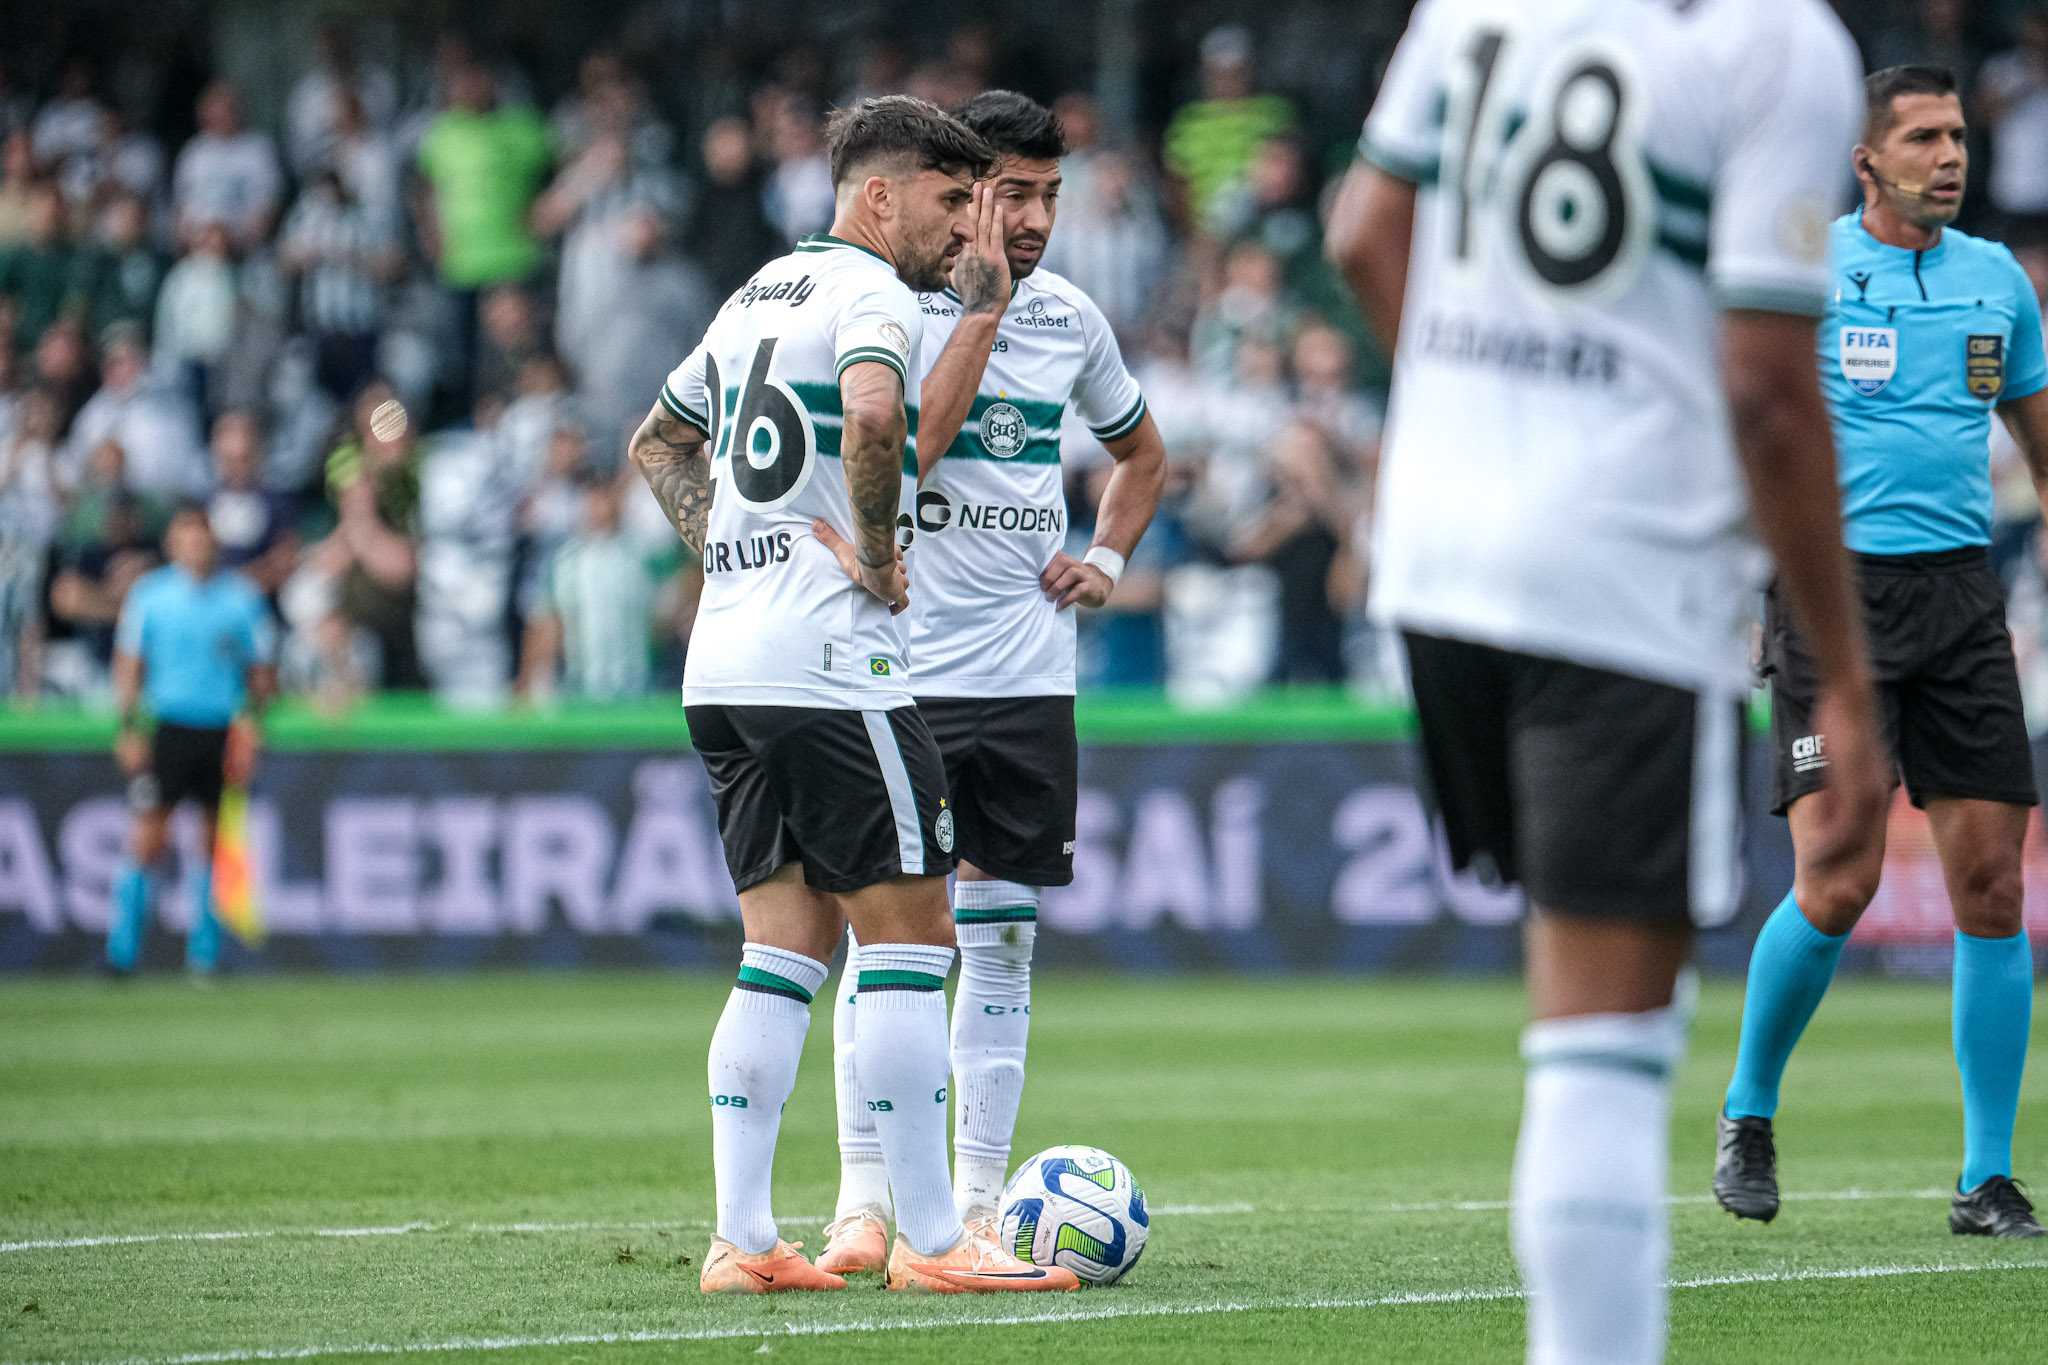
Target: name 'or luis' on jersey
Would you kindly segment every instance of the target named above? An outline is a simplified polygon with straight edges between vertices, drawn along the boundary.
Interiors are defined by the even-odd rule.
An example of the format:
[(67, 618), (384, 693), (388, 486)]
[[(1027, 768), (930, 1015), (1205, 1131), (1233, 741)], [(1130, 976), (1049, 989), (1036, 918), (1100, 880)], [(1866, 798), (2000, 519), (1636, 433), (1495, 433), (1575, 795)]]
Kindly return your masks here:
[[(1083, 290), (1042, 267), (1017, 283), (962, 429), (918, 490), (909, 530), (912, 557), (911, 648), (918, 696), (1070, 696), (1075, 690), (1076, 612), (1057, 612), (1040, 589), (1040, 574), (1065, 541), (1067, 512), (1058, 436), (1069, 405), (1105, 443), (1127, 436), (1141, 425), (1147, 406), (1105, 317)], [(925, 323), (923, 365), (928, 374), (959, 323), (960, 301), (951, 291), (918, 296)]]
[[(855, 537), (841, 450), (844, 420), (839, 384), (841, 372), (855, 363), (883, 363), (914, 385), (923, 324), (914, 297), (888, 262), (862, 246), (829, 236), (813, 236), (764, 266), (723, 304), (702, 341), (673, 371), (658, 396), (665, 410), (710, 435), (714, 487), (703, 557), (705, 582), (685, 664), (684, 703), (884, 710), (911, 704), (908, 626), (847, 576), (809, 527), (820, 518), (849, 540)], [(916, 468), (914, 450), (906, 448), (899, 510), (907, 512)], [(914, 439), (914, 391), (906, 412)]]
[(1818, 342), (1822, 384), (1833, 414), (1848, 548), (1869, 555), (1925, 553), (1990, 543), (1993, 497), (1988, 458), (1989, 425), (1994, 407), (2048, 387), (2041, 314), (2028, 278), (2008, 248), (1946, 227), (1929, 250), (1888, 246), (1865, 230), (1860, 211), (1842, 216), (1830, 228), (1836, 285)]
[(248, 668), (272, 662), (277, 634), (266, 603), (254, 585), (240, 574), (221, 569), (201, 581), (175, 565), (157, 569), (138, 580), (122, 607), (116, 634), (117, 649), (142, 661), (144, 697), (157, 720), (198, 728), (227, 727), (246, 701)]

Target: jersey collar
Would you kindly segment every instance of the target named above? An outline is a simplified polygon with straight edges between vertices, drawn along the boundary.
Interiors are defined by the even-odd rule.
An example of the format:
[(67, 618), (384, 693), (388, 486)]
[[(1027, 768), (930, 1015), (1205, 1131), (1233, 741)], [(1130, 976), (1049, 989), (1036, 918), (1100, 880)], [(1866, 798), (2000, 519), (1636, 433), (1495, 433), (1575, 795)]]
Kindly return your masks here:
[(817, 251), (840, 247), (850, 248), (867, 254), (886, 265), (890, 265), (886, 258), (868, 247), (825, 233), (816, 233), (799, 238), (795, 248), (800, 251)]
[(1864, 224), (1861, 208), (1851, 211), (1849, 216), (1853, 222), (1855, 233), (1863, 250), (1904, 260), (1917, 256), (1923, 266), (1931, 266), (1938, 263), (1945, 255), (1948, 243), (1955, 230), (1952, 226), (1944, 226), (1931, 248), (1918, 249), (1894, 246), (1875, 237)]

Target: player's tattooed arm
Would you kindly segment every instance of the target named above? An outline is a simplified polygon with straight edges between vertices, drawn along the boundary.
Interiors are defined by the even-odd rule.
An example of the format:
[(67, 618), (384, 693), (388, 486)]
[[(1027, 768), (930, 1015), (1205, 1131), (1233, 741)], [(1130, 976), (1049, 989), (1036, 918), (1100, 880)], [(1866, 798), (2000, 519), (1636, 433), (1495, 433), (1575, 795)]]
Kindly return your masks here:
[(658, 401), (631, 439), (628, 455), (650, 488), (668, 520), (692, 551), (701, 556), (706, 539), (712, 492), (710, 463), (705, 451), (706, 433), (671, 413)]
[(921, 482), (952, 444), (967, 417), (987, 366), (1011, 292), (1011, 280), (1004, 240), (1005, 221), (993, 186), (985, 181), (974, 187), (975, 236), (953, 266), (953, 288), (962, 300), (962, 313), (946, 345), (920, 385), (918, 448), (919, 476)]
[(907, 603), (907, 580), (897, 539), (897, 522), (903, 490), (903, 457), (908, 433), (901, 376), (894, 367), (872, 360), (849, 365), (840, 377), (843, 412), (842, 465), (851, 503), (855, 575), (869, 592), (899, 612)]

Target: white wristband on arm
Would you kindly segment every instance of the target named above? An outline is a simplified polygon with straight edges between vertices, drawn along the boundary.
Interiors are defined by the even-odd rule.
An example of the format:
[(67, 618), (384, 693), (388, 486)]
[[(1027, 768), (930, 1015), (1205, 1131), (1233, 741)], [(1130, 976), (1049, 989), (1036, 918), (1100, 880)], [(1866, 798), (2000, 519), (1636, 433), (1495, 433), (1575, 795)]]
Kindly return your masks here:
[(1118, 584), (1127, 564), (1125, 556), (1106, 546), (1096, 545), (1088, 550), (1082, 562), (1099, 569), (1110, 579), (1113, 588)]

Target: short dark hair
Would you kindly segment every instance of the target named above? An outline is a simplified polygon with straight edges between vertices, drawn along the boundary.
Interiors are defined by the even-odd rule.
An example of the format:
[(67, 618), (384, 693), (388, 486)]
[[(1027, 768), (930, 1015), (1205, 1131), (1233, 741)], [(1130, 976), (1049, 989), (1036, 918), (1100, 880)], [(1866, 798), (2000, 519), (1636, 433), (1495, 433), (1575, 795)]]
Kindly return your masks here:
[(1020, 93), (998, 89), (977, 94), (956, 112), (960, 120), (1001, 154), (1035, 160), (1059, 160), (1069, 150), (1061, 123), (1049, 108)]
[(1924, 94), (1937, 95), (1958, 95), (1958, 87), (1952, 72), (1942, 67), (1909, 64), (1890, 67), (1869, 74), (1865, 79), (1866, 115), (1863, 138), (1865, 145), (1876, 146), (1895, 124), (1894, 101), (1900, 96)]
[(855, 169), (879, 159), (894, 159), (920, 170), (938, 170), (952, 175), (964, 170), (978, 180), (991, 174), (998, 156), (988, 143), (953, 116), (928, 101), (908, 95), (889, 95), (865, 99), (830, 113), (826, 129), (833, 184), (839, 187)]

